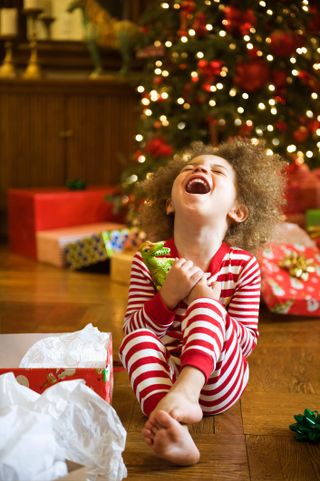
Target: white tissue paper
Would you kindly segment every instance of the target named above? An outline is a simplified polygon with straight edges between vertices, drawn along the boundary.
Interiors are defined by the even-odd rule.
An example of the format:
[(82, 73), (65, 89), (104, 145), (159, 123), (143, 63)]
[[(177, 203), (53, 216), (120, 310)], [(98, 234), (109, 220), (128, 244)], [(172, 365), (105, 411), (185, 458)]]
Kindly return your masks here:
[(71, 368), (80, 367), (85, 367), (104, 368), (107, 357), (107, 352), (106, 348), (111, 334), (101, 332), (90, 323), (86, 327), (79, 331), (53, 336), (45, 337), (34, 344), (27, 352), (21, 360), (19, 367), (24, 368), (36, 368), (67, 367)]
[(41, 395), (18, 383), (12, 373), (0, 375), (0, 481), (50, 481), (66, 474), (67, 468), (64, 459), (86, 466), (87, 481), (96, 481), (100, 476), (109, 481), (120, 481), (128, 475), (121, 454), (125, 447), (126, 433), (114, 409), (91, 389), (86, 386), (82, 380), (63, 381), (50, 387)]
[[(62, 381), (49, 387), (41, 395), (17, 382), (12, 372), (0, 376), (0, 481), (50, 481), (65, 475), (67, 471), (66, 459), (85, 466), (88, 481), (96, 481), (100, 476), (109, 481), (120, 481), (128, 475), (122, 457), (122, 453), (125, 447), (126, 433), (116, 412), (110, 404), (105, 401), (81, 380)], [(62, 367), (69, 368), (104, 368), (108, 354), (107, 349), (110, 339), (110, 333), (102, 333), (89, 323), (85, 328), (79, 331), (44, 338), (34, 344), (23, 357), (19, 367), (28, 368)]]

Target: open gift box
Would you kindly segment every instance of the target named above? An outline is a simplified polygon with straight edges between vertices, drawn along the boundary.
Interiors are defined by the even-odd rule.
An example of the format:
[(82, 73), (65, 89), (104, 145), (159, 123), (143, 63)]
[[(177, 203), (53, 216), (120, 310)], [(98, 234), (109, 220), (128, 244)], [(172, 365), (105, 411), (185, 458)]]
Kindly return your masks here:
[(104, 368), (85, 367), (65, 368), (61, 367), (43, 368), (18, 368), (19, 364), (24, 355), (33, 344), (43, 338), (56, 335), (58, 334), (38, 333), (36, 334), (0, 334), (0, 375), (9, 372), (13, 372), (18, 382), (32, 389), (40, 394), (48, 387), (63, 380), (83, 379), (87, 386), (91, 388), (106, 401), (111, 403), (113, 386), (113, 368), (112, 345), (112, 336), (109, 332), (106, 349), (107, 355)]

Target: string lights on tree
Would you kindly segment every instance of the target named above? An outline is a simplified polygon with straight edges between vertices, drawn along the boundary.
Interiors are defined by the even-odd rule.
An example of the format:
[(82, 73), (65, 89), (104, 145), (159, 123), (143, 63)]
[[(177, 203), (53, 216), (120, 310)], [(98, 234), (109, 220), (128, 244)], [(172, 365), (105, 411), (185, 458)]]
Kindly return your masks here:
[(216, 143), (234, 136), (245, 136), (257, 141), (261, 138), (265, 140), (270, 153), (277, 152), (289, 160), (301, 163), (305, 162), (312, 167), (320, 164), (320, 8), (317, 0), (242, 1), (212, 0), (175, 0), (164, 2), (152, 2), (142, 19), (143, 41), (139, 51), (148, 53), (143, 79), (137, 88), (141, 101), (139, 130), (136, 136), (137, 146), (133, 171), (125, 176), (124, 183), (126, 187), (141, 179), (178, 150), (186, 146), (193, 140)]

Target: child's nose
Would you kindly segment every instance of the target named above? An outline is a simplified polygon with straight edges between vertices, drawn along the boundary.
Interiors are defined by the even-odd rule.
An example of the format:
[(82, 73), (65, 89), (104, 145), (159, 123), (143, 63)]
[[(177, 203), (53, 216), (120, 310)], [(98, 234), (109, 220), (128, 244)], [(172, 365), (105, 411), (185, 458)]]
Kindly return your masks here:
[(204, 165), (197, 165), (196, 167), (195, 165), (194, 171), (197, 172), (202, 172), (207, 173), (209, 172), (209, 168), (208, 168)]

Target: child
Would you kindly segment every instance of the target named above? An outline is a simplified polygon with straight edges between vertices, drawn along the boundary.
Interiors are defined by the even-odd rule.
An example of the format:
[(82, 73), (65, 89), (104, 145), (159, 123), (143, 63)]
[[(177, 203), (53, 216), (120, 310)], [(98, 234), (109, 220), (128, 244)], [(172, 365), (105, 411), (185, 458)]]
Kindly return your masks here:
[(169, 256), (176, 258), (160, 290), (156, 290), (150, 272), (143, 261), (140, 252), (136, 253), (132, 265), (128, 304), (124, 324), (125, 335), (120, 348), (120, 357), (129, 374), (132, 386), (143, 412), (148, 418), (143, 429), (144, 439), (157, 456), (179, 465), (191, 465), (199, 462), (200, 454), (186, 426), (200, 421), (204, 415), (213, 415), (224, 412), (238, 401), (248, 382), (248, 367), (246, 359), (256, 346), (258, 335), (258, 316), (260, 293), (260, 272), (256, 258), (249, 251), (263, 244), (278, 220), (282, 196), (282, 162), (277, 155), (267, 155), (263, 146), (254, 144), (247, 140), (235, 139), (216, 148), (195, 141), (188, 150), (174, 158), (147, 178), (143, 185), (146, 198), (141, 216), (143, 227), (152, 240), (168, 239), (164, 244), (172, 250)]

